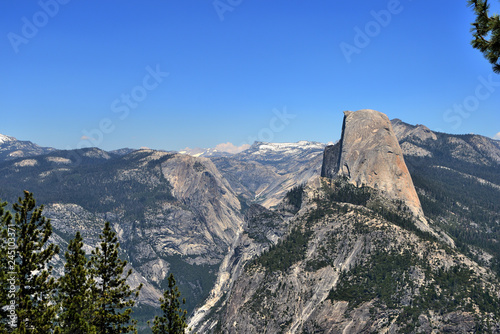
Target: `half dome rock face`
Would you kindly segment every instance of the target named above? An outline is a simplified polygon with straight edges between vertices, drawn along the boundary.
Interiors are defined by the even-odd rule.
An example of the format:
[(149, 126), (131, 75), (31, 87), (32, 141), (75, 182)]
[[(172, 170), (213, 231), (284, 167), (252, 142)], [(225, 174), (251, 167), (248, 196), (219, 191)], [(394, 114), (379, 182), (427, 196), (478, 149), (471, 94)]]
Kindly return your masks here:
[(340, 155), (338, 165), (338, 175), (347, 177), (349, 181), (357, 186), (365, 185), (376, 189), (389, 198), (403, 200), (416, 216), (423, 217), (423, 212), (409, 172), (404, 161), (403, 154), (388, 118), (385, 114), (374, 110), (365, 109), (354, 112), (350, 111), (344, 111), (344, 120), (340, 145)]

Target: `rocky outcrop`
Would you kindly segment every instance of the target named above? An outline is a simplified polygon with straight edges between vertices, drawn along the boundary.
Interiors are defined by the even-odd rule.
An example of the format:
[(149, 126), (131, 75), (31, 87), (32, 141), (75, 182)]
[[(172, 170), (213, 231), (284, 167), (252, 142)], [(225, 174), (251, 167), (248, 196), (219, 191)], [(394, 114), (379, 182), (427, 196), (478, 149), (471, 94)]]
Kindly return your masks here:
[(423, 217), (423, 212), (409, 172), (404, 161), (403, 154), (392, 128), (391, 123), (386, 115), (377, 111), (366, 109), (355, 112), (345, 111), (341, 140), (338, 148), (339, 156), (336, 167), (334, 161), (336, 157), (334, 147), (329, 154), (325, 153), (325, 159), (323, 165), (324, 176), (333, 177), (336, 170), (336, 175), (345, 177), (352, 183), (359, 187), (364, 185), (378, 190), (390, 199), (403, 200), (417, 217)]
[[(205, 158), (195, 158), (190, 156), (177, 154), (161, 164), (162, 174), (172, 187), (172, 194), (177, 200), (186, 205), (189, 209), (202, 224), (196, 224), (192, 226), (185, 224), (175, 224), (181, 229), (171, 234), (171, 238), (175, 239), (173, 243), (179, 246), (179, 254), (188, 255), (203, 254), (207, 255), (216, 250), (223, 253), (228, 245), (231, 245), (242, 226), (243, 221), (239, 214), (241, 207), (238, 199), (227, 182), (209, 159)], [(194, 242), (197, 238), (193, 237), (199, 233), (201, 244)], [(217, 246), (217, 248), (207, 248), (207, 245)]]
[(322, 177), (332, 178), (336, 177), (339, 170), (339, 162), (341, 145), (339, 141), (334, 145), (330, 145), (325, 148), (323, 156), (323, 162), (321, 172)]

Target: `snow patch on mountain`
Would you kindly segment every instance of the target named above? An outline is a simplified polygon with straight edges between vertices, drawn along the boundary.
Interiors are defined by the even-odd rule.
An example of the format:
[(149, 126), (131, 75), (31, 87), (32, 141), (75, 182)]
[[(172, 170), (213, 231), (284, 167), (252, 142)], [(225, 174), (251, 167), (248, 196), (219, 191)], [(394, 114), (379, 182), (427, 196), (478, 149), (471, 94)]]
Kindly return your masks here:
[(2, 144), (9, 141), (12, 141), (17, 140), (15, 138), (11, 137), (1, 134), (0, 135), (0, 144)]
[(188, 147), (183, 150), (182, 150), (177, 153), (189, 155), (195, 157), (213, 157), (226, 156), (230, 156), (233, 154), (232, 153), (221, 151), (216, 148), (190, 148)]
[[(229, 143), (217, 145), (215, 148), (194, 148), (192, 149), (188, 147), (178, 152), (178, 153), (190, 155), (196, 157), (228, 157), (239, 154), (249, 155), (263, 155), (274, 154), (291, 155), (303, 153), (305, 151), (312, 151), (323, 150), (325, 146), (323, 143), (307, 141), (303, 140), (295, 143), (287, 142), (289, 143), (279, 143), (255, 142), (250, 146), (247, 144), (237, 147)], [(232, 146), (228, 149), (229, 144)]]
[(250, 149), (250, 150), (254, 151), (250, 154), (260, 154), (275, 153), (279, 153), (287, 155), (291, 155), (299, 153), (303, 151), (310, 150), (324, 150), (325, 144), (317, 142), (305, 141), (300, 141), (295, 143), (271, 143), (255, 142)]

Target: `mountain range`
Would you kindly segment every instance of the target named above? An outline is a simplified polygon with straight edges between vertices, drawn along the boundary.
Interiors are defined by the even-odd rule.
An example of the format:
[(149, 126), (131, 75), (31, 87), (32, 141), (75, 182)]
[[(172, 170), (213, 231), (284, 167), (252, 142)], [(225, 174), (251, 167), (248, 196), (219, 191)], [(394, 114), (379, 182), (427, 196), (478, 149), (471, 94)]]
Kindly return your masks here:
[[(370, 145), (355, 149), (344, 137), (335, 146), (303, 141), (296, 143), (254, 143), (248, 150), (235, 154), (185, 154), (144, 149), (107, 152), (99, 149), (58, 150), (0, 135), (0, 198), (13, 203), (25, 188), (33, 192), (38, 202), (45, 204), (45, 215), (52, 220), (54, 232), (52, 240), (64, 249), (77, 230), (82, 232), (87, 253), (96, 246), (104, 221), (110, 221), (120, 240), (122, 252), (134, 273), (129, 282), (131, 286), (144, 285), (135, 314), (143, 323), (154, 316), (168, 273), (174, 272), (191, 317), (190, 325), (199, 332), (292, 333), (421, 332), (430, 333), (434, 330), (460, 332), (478, 331), (489, 325), (492, 332), (499, 331), (498, 276), (500, 272), (500, 142), (480, 135), (454, 135), (434, 132), (422, 125), (411, 125), (395, 119), (381, 127), (381, 133), (390, 132), (397, 138), (389, 150), (397, 156), (397, 144), (412, 182), (427, 229), (413, 217), (417, 207), (386, 186), (400, 182), (388, 176), (383, 181), (372, 177), (380, 168), (364, 168), (377, 159), (367, 154), (361, 160), (348, 154), (357, 151), (374, 152)], [(59, 256), (54, 265), (62, 274), (62, 260)], [(349, 166), (351, 173), (338, 174), (342, 166)], [(355, 142), (363, 130), (357, 129), (351, 142)]]

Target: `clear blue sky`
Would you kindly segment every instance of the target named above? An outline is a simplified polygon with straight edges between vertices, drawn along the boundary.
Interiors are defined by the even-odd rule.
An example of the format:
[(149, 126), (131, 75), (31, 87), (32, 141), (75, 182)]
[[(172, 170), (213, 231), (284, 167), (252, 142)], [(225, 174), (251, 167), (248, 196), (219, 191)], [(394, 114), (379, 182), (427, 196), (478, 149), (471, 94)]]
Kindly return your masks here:
[[(500, 76), (493, 74), (490, 64), (470, 44), (470, 24), (474, 18), (465, 0), (365, 0), (361, 1), (277, 0), (163, 0), (159, 1), (75, 0), (10, 1), (0, 1), (0, 133), (62, 149), (88, 146), (89, 140), (104, 149), (151, 147), (156, 149), (177, 150), (187, 147), (213, 147), (219, 143), (230, 142), (238, 146), (256, 139), (284, 142), (303, 140), (327, 142), (339, 139), (343, 110), (375, 109), (412, 124), (425, 124), (431, 129), (451, 133), (476, 133), (491, 137), (500, 132)], [(498, 13), (500, 5), (493, 0), (493, 9)]]

